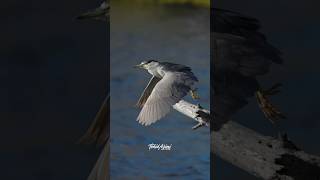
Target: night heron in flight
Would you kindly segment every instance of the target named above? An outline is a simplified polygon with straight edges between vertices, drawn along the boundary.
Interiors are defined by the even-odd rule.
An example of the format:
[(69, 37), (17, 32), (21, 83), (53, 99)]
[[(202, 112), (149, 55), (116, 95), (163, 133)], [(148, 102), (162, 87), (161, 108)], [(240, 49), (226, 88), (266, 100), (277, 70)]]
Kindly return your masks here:
[(178, 102), (185, 96), (190, 92), (193, 99), (197, 99), (199, 98), (194, 87), (195, 83), (199, 80), (195, 76), (191, 71), (191, 68), (183, 65), (166, 62), (161, 62), (154, 60), (142, 61), (139, 65), (136, 65), (136, 67), (142, 68), (147, 70), (152, 76), (147, 86), (144, 90), (139, 100), (138, 101), (137, 106), (142, 108), (142, 109), (137, 119), (137, 121), (143, 125), (149, 125), (153, 123), (162, 118), (169, 113), (172, 108), (172, 106)]
[[(213, 67), (211, 76), (213, 93), (212, 99), (213, 111), (211, 114), (215, 117), (212, 123), (213, 129), (219, 129), (225, 123), (240, 109), (248, 103), (248, 98), (255, 96), (259, 106), (266, 117), (272, 122), (285, 117), (279, 110), (272, 105), (267, 97), (278, 92), (279, 83), (267, 90), (263, 90), (257, 79), (258, 76), (266, 74), (273, 63), (282, 64), (281, 52), (268, 43), (264, 35), (259, 31), (260, 27), (259, 21), (253, 18), (245, 16), (239, 13), (231, 11), (213, 8), (211, 11), (213, 17), (211, 22), (213, 37), (213, 63)], [(90, 18), (104, 20), (108, 20), (109, 16), (109, 5), (108, 1), (104, 1), (100, 7), (94, 10), (79, 16), (79, 18)], [(140, 97), (139, 104), (143, 102)], [(101, 118), (101, 121), (105, 120)], [(158, 119), (159, 117), (154, 118)]]
[[(212, 18), (211, 25), (213, 25), (213, 39), (212, 43), (213, 47), (213, 67), (211, 77), (213, 88), (212, 105), (213, 111), (211, 113), (215, 119), (210, 123), (214, 130), (218, 129), (232, 117), (236, 112), (247, 104), (248, 98), (255, 96), (261, 109), (267, 118), (273, 122), (280, 118), (284, 118), (284, 115), (272, 105), (268, 99), (268, 96), (277, 93), (278, 84), (268, 90), (263, 90), (257, 80), (257, 76), (266, 74), (273, 63), (282, 64), (281, 53), (267, 42), (265, 36), (259, 32), (260, 26), (259, 21), (253, 18), (247, 17), (235, 12), (211, 8)], [(109, 142), (109, 97), (108, 95), (94, 121), (82, 139), (84, 142), (97, 142), (103, 144)], [(147, 114), (142, 115), (143, 111), (148, 111), (147, 102), (152, 91), (148, 87), (152, 86), (153, 90), (165, 77), (160, 77), (155, 76), (150, 81), (146, 89), (149, 89), (148, 92), (144, 92), (139, 101), (138, 105), (143, 108), (138, 118), (140, 122), (147, 125), (158, 120), (168, 112), (168, 106), (162, 106), (166, 108), (165, 113), (156, 113), (156, 115), (151, 117)], [(84, 19), (89, 18), (109, 21), (109, 4), (106, 0), (100, 7), (83, 14), (77, 18)], [(178, 96), (167, 102), (172, 104), (180, 99), (187, 94), (188, 87), (184, 87), (182, 92), (178, 93)], [(189, 75), (183, 75), (190, 81), (197, 81), (189, 69)], [(108, 165), (108, 158), (98, 160)], [(106, 174), (110, 171), (102, 166), (98, 169), (103, 169)], [(92, 174), (96, 174), (93, 169)], [(101, 153), (104, 154), (110, 155), (107, 153)]]

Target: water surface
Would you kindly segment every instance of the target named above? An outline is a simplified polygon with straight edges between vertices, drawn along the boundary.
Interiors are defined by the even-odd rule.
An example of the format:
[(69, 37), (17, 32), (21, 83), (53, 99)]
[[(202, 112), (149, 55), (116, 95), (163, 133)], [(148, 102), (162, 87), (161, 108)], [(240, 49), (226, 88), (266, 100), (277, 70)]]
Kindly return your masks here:
[[(201, 128), (195, 131), (191, 129), (196, 122), (174, 111), (164, 118), (151, 126), (145, 127), (135, 121), (140, 109), (133, 107), (151, 76), (145, 71), (132, 68), (136, 64), (145, 59), (152, 58), (191, 66), (193, 71), (200, 81), (198, 87), (201, 98), (200, 102), (192, 101), (189, 97), (185, 98), (194, 103), (199, 103), (209, 109), (209, 54), (209, 9), (172, 6), (140, 5), (120, 2), (112, 4), (111, 19), (111, 123), (111, 175), (113, 179), (209, 179), (210, 173), (210, 159), (209, 128)], [(149, 151), (147, 146), (152, 143), (172, 144), (172, 151)]]

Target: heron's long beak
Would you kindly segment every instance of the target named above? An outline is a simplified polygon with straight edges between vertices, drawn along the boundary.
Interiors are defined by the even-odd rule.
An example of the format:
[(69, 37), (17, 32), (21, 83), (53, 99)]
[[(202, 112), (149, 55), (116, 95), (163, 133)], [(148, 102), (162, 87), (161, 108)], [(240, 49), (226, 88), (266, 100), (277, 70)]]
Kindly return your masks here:
[(137, 65), (135, 65), (134, 68), (143, 68), (143, 65), (139, 64)]

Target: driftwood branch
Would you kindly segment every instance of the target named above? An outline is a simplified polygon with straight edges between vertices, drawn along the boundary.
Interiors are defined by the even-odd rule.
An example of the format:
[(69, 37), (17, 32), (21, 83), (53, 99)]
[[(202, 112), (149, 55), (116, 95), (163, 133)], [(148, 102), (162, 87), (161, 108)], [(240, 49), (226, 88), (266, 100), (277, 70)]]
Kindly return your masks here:
[(193, 119), (198, 122), (194, 127), (193, 125), (193, 129), (196, 129), (202, 126), (209, 126), (210, 121), (209, 114), (210, 116), (210, 112), (209, 111), (204, 109), (199, 105), (195, 105), (183, 100), (180, 100), (179, 102), (174, 105), (173, 106), (174, 109), (187, 116)]
[[(230, 163), (238, 167), (259, 178), (267, 180), (320, 180), (320, 158), (309, 154), (299, 149), (284, 135), (278, 138), (271, 137), (262, 135), (233, 121), (229, 121), (218, 131), (211, 131), (211, 148), (215, 154)], [(209, 126), (210, 120), (210, 112), (202, 108), (198, 105), (194, 105), (183, 100), (174, 105), (174, 109), (191, 118), (199, 123), (195, 127), (205, 126), (203, 125)]]

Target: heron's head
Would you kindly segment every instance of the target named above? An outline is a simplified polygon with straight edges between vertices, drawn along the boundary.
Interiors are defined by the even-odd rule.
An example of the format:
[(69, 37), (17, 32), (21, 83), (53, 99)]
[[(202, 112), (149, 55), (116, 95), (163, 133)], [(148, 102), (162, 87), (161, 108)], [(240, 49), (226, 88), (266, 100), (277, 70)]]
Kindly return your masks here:
[(148, 69), (156, 67), (159, 63), (158, 61), (154, 60), (147, 60), (143, 61), (139, 64), (134, 67), (136, 67), (145, 69), (149, 70)]

